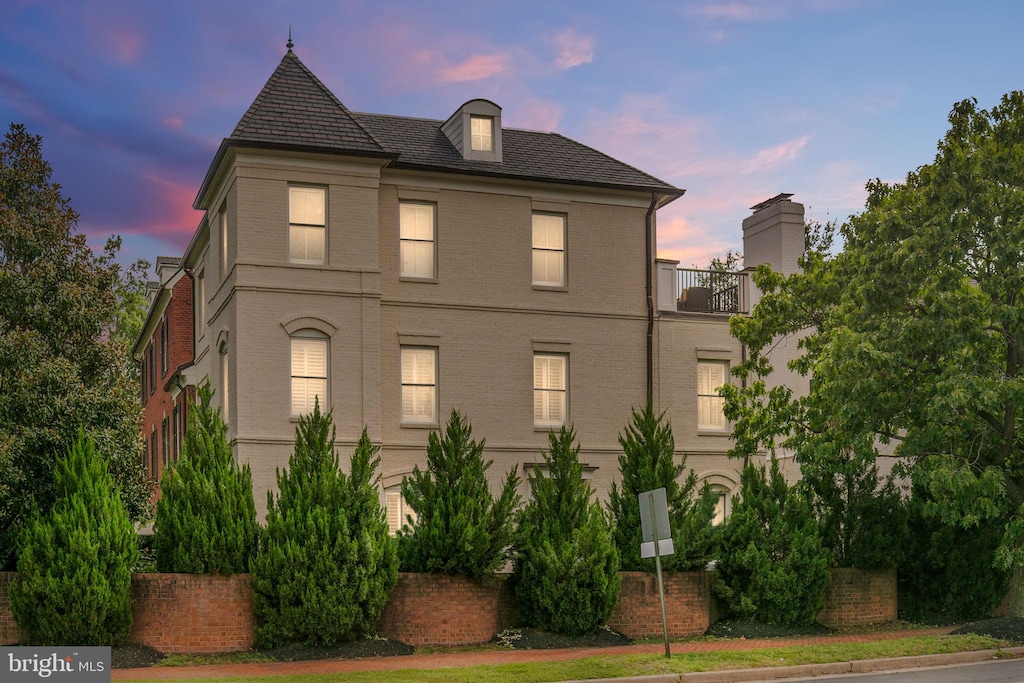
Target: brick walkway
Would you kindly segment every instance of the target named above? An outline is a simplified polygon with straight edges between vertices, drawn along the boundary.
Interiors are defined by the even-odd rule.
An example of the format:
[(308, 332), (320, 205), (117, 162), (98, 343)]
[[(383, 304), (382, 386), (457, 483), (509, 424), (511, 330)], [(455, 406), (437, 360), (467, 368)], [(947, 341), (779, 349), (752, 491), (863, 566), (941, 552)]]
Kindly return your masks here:
[[(249, 678), (263, 676), (302, 674), (320, 674), (407, 669), (429, 669), (526, 662), (562, 661), (605, 655), (636, 654), (664, 654), (664, 645), (659, 643), (612, 647), (547, 650), (486, 650), (467, 652), (440, 653), (366, 659), (238, 664), (180, 667), (159, 667), (136, 669), (116, 669), (112, 671), (112, 680), (209, 679), (227, 677)], [(814, 636), (796, 638), (705, 641), (689, 641), (670, 644), (672, 654), (729, 650), (742, 650), (799, 645), (816, 645), (876, 641), (926, 635), (941, 635), (949, 633), (949, 628), (932, 628), (855, 634)]]

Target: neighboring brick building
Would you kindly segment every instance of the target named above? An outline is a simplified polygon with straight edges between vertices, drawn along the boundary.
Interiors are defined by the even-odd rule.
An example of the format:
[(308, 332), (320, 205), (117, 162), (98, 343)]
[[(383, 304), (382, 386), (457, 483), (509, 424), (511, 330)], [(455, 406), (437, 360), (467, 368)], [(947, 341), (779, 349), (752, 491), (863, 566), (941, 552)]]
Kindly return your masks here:
[[(727, 314), (749, 310), (745, 273), (714, 280), (707, 271), (688, 274), (656, 256), (656, 210), (681, 196), (684, 191), (561, 135), (501, 127), (501, 108), (487, 100), (470, 100), (444, 121), (350, 112), (301, 62), (290, 49), (212, 161), (193, 207), (206, 211), (175, 273), (162, 288), (135, 355), (151, 365), (149, 346), (163, 328), (186, 335), (182, 327), (159, 328), (165, 306), (186, 301), (177, 288), (192, 285), (195, 327), (186, 331), (195, 344), (187, 371), (154, 390), (211, 382), (241, 462), (250, 464), (259, 509), (291, 451), (298, 416), (310, 410), (315, 398), (333, 411), (342, 463), (364, 429), (381, 449), (382, 496), (394, 525), (400, 479), (425, 460), (428, 431), (442, 426), (453, 408), (470, 418), (476, 438), (486, 438), (492, 478), (539, 461), (549, 430), (575, 425), (591, 482), (603, 498), (617, 474), (618, 434), (650, 393), (672, 422), (681, 458), (723, 492), (722, 513), (737, 482), (736, 464), (725, 457), (731, 441), (716, 390), (741, 356), (740, 344), (728, 334)], [(781, 196), (761, 207), (757, 243), (789, 245), (789, 221), (802, 207)], [(146, 440), (163, 454), (163, 422), (174, 402), (153, 406), (154, 393), (147, 400)]]
[(157, 257), (156, 269), (159, 283), (151, 283), (151, 303), (140, 337), (133, 349), (133, 357), (140, 363), (141, 399), (143, 407), (143, 465), (151, 479), (158, 481), (164, 468), (176, 460), (180, 452), (187, 423), (188, 402), (194, 399), (194, 382), (189, 374), (194, 355), (193, 334), (193, 284), (191, 275), (180, 266), (181, 258)]

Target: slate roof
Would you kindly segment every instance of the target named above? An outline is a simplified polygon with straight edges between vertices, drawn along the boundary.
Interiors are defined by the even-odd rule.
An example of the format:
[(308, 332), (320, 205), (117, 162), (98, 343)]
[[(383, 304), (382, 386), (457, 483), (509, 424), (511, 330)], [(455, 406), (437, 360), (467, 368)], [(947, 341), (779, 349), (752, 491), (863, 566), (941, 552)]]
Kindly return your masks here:
[(397, 159), (391, 163), (391, 167), (427, 170), (438, 170), (498, 177), (549, 181), (594, 186), (639, 189), (668, 194), (683, 194), (681, 190), (612, 157), (558, 134), (507, 128), (502, 129), (502, 162), (465, 160), (440, 129), (443, 121), (437, 120), (359, 113), (354, 113), (354, 117), (369, 130), (386, 150), (397, 154)]
[(227, 150), (232, 147), (258, 147), (347, 154), (389, 159), (389, 167), (633, 190), (659, 193), (665, 201), (682, 195), (684, 191), (598, 151), (558, 134), (502, 128), (502, 162), (466, 161), (441, 130), (442, 121), (427, 119), (350, 112), (289, 49), (230, 136), (223, 141), (207, 173), (194, 204), (195, 208), (204, 208), (205, 195)]

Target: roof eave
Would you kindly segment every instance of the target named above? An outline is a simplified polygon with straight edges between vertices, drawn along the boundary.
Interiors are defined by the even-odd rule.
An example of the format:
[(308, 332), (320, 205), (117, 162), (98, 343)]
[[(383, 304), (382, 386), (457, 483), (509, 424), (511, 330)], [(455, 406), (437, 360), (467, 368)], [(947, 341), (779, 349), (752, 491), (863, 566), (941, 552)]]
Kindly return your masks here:
[(578, 186), (649, 194), (653, 193), (659, 195), (659, 208), (682, 196), (686, 190), (667, 185), (657, 186), (626, 184), (567, 179), (506, 173), (476, 169), (462, 169), (443, 166), (396, 161), (390, 164), (389, 168), (400, 170), (410, 170), (437, 173), (448, 173), (462, 175), (481, 176), (498, 179)]
[(207, 204), (208, 196), (220, 167), (228, 153), (232, 149), (242, 148), (294, 152), (310, 153), (391, 160), (398, 159), (398, 154), (385, 151), (354, 150), (336, 147), (269, 142), (262, 142), (225, 138), (218, 149), (212, 162), (206, 173), (202, 184), (193, 203), (193, 208), (197, 210), (205, 210), (209, 208)]

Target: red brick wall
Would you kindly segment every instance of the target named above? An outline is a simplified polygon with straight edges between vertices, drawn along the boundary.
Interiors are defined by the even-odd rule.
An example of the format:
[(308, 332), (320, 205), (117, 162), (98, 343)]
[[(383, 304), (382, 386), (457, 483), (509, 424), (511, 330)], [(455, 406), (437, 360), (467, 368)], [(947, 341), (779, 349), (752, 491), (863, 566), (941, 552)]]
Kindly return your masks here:
[(461, 577), (427, 574), (402, 573), (390, 596), (378, 626), (378, 633), (414, 646), (433, 645), (445, 646), (488, 642), (501, 631), (516, 624), (516, 611), (514, 594), (504, 576), (482, 583)]
[[(193, 338), (192, 279), (186, 275), (180, 278), (171, 290), (171, 297), (147, 344), (142, 350), (142, 354), (147, 363), (145, 383), (146, 389), (143, 399), (143, 414), (142, 439), (152, 448), (151, 437), (155, 430), (158, 451), (157, 470), (151, 472), (152, 453), (146, 458), (151, 477), (158, 481), (163, 468), (163, 447), (162, 428), (163, 420), (167, 418), (169, 428), (173, 428), (173, 411), (176, 406), (181, 408), (181, 428), (183, 433), (186, 425), (188, 396), (194, 400), (194, 390), (187, 395), (179, 394), (176, 400), (172, 398), (172, 393), (163, 389), (177, 368), (193, 360)], [(167, 372), (163, 370), (164, 363), (161, 354), (161, 341), (162, 327), (168, 325), (168, 345)], [(153, 347), (153, 362), (155, 366), (155, 383), (150, 383), (149, 348)], [(173, 448), (173, 435), (170, 440)]]
[(27, 641), (27, 635), (17, 624), (11, 611), (8, 592), (8, 588), (18, 574), (14, 572), (0, 572), (0, 645), (13, 645)]
[[(663, 574), (668, 632), (671, 638), (702, 635), (710, 625), (711, 599), (710, 590), (713, 574), (709, 572), (682, 572)], [(659, 594), (656, 574), (644, 572), (621, 572), (621, 585), (619, 601), (607, 623), (608, 627), (634, 638), (659, 636), (663, 634)]]
[(164, 653), (193, 652), (191, 653), (245, 651), (252, 648), (254, 623), (249, 575), (244, 574), (229, 576), (178, 574), (137, 574), (132, 576), (133, 622), (129, 642), (150, 646)]
[(848, 568), (832, 568), (830, 581), (825, 591), (825, 604), (818, 616), (819, 623), (832, 628), (876, 624), (895, 621), (897, 617), (897, 587), (896, 570), (868, 570)]

